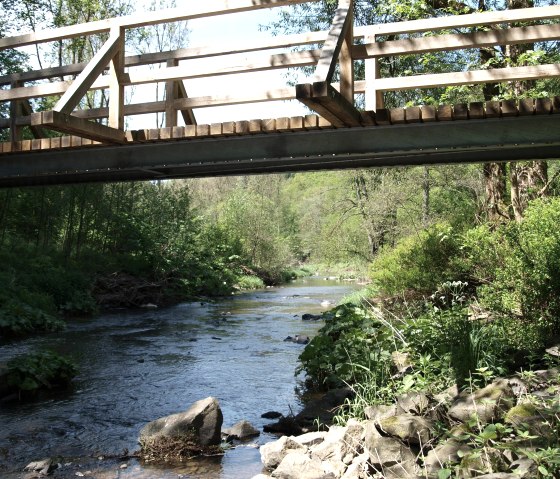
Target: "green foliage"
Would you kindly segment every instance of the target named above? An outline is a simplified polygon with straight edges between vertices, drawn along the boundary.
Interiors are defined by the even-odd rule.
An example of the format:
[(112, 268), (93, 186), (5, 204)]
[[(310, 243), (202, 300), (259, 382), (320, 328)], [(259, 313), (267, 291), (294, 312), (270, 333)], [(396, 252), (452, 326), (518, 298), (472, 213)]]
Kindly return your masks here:
[(14, 300), (11, 300), (0, 307), (0, 337), (21, 337), (40, 332), (51, 332), (58, 331), (64, 328), (65, 324), (62, 320), (46, 313), (42, 310)]
[(33, 393), (41, 389), (51, 389), (64, 387), (68, 386), (73, 378), (77, 373), (75, 365), (69, 360), (55, 353), (48, 351), (19, 356), (9, 361), (7, 365), (7, 381), (9, 385), (17, 389), (21, 393)]
[(390, 295), (399, 295), (411, 290), (426, 294), (433, 293), (442, 282), (462, 279), (463, 274), (456, 260), (460, 253), (461, 244), (458, 236), (448, 224), (437, 224), (417, 234), (401, 240), (394, 248), (384, 250), (373, 262), (371, 266), (371, 277), (374, 284), (384, 293)]
[(247, 290), (260, 289), (265, 287), (265, 285), (261, 278), (251, 275), (242, 275), (238, 277), (236, 287), (242, 290)]

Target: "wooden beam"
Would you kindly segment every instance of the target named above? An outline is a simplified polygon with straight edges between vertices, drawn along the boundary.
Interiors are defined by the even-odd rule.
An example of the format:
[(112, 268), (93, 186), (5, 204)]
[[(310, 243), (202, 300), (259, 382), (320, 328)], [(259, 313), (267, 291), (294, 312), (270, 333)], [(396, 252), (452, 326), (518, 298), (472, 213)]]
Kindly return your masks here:
[(79, 76), (75, 79), (55, 106), (53, 111), (70, 114), (90, 88), (96, 79), (105, 69), (110, 61), (122, 48), (122, 39), (120, 35), (112, 34), (100, 50), (94, 56)]
[[(165, 100), (166, 104), (165, 115), (165, 127), (171, 128), (177, 126), (178, 113), (176, 109), (174, 108), (173, 101), (178, 98), (178, 82), (172, 80), (166, 82), (165, 89)], [(171, 59), (167, 61), (167, 68), (178, 66), (178, 60)]]
[(357, 29), (357, 33), (365, 35), (384, 35), (414, 33), (419, 33), (429, 31), (435, 31), (444, 29), (463, 28), (506, 23), (512, 23), (532, 21), (540, 21), (548, 19), (554, 19), (560, 17), (560, 5), (525, 8), (499, 11), (490, 11), (461, 15), (454, 15), (425, 19), (373, 25), (364, 27)]
[(407, 77), (389, 78), (378, 79), (373, 82), (376, 89), (383, 91), (394, 91), (421, 88), (426, 88), (439, 87), (443, 85), (452, 86), (487, 83), (497, 83), (507, 81), (516, 81), (531, 80), (552, 77), (560, 77), (560, 64), (551, 64), (547, 65), (543, 65), (494, 69), (490, 70), (478, 70), (466, 72), (460, 72), (411, 76)]
[[(376, 111), (385, 107), (383, 93), (375, 89), (375, 80), (380, 79), (381, 77), (381, 70), (378, 58), (374, 57), (365, 60), (365, 106), (366, 110), (372, 111)], [(375, 44), (376, 40), (375, 36), (371, 37), (366, 37), (367, 42)]]
[(532, 43), (540, 41), (555, 40), (560, 39), (560, 24), (554, 24), (512, 28), (464, 34), (450, 34), (381, 42), (353, 46), (353, 59), (364, 59), (378, 57), (414, 54), (420, 54), (438, 51), (447, 51), (474, 48), (480, 48), (490, 46), (523, 43)]
[(64, 27), (0, 39), (0, 50), (21, 47), (38, 43), (108, 32), (114, 26), (126, 28), (136, 28), (163, 23), (174, 22), (218, 15), (305, 3), (319, 0), (206, 0), (202, 2), (189, 2), (189, 7), (176, 8), (131, 15), (106, 20), (75, 25), (68, 27)]
[(109, 109), (108, 126), (120, 130), (124, 130), (124, 64), (125, 42), (125, 32), (123, 28), (115, 27), (111, 30), (111, 37), (116, 38), (117, 49), (110, 61), (109, 82)]
[[(29, 125), (32, 135), (37, 139), (46, 137), (46, 132), (42, 128), (33, 125)], [(34, 113), (30, 103), (26, 100), (22, 100), (21, 102), (23, 114), (27, 117), (29, 117), (29, 123), (30, 121), (30, 116)]]
[(354, 36), (353, 32), (354, 14), (353, 2), (350, 2), (347, 14), (347, 18), (348, 26), (345, 33), (339, 56), (340, 80), (340, 92), (345, 99), (353, 105), (354, 103), (354, 75), (353, 46), (353, 40)]
[(318, 62), (314, 75), (314, 81), (318, 82), (323, 81), (331, 82), (333, 77), (338, 58), (349, 27), (353, 18), (349, 13), (351, 9), (352, 0), (339, 0), (338, 7), (335, 13), (332, 25), (326, 40), (323, 46), (321, 56)]
[[(17, 118), (23, 116), (23, 110), (21, 100), (12, 100), (10, 104), (9, 113), (10, 111), (10, 139), (12, 143), (14, 143), (22, 140), (22, 130), (20, 126), (16, 122)], [(11, 85), (11, 89), (15, 89), (19, 87), (19, 83), (15, 82)]]
[(360, 113), (340, 92), (327, 82), (316, 82), (312, 84), (301, 84), (296, 86), (296, 96), (298, 100), (313, 110), (326, 119), (332, 124), (337, 127), (346, 126), (360, 126), (362, 121)]
[[(196, 125), (197, 123), (196, 118), (192, 109), (192, 108), (185, 109), (181, 110), (180, 109), (185, 125)], [(178, 93), (177, 98), (183, 99), (187, 99), (188, 96), (184, 82), (180, 80), (176, 82)]]
[(101, 142), (122, 144), (126, 143), (125, 132), (97, 123), (92, 122), (60, 112), (54, 111), (46, 111), (31, 114), (31, 124), (34, 126), (41, 126), (58, 131)]

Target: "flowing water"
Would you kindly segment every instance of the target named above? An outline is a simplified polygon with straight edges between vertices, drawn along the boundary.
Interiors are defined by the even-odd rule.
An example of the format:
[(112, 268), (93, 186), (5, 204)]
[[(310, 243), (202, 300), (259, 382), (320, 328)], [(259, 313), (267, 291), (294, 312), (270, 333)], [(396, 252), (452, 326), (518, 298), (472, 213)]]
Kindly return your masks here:
[(288, 335), (303, 334), (314, 336), (322, 322), (301, 321), (302, 313), (318, 313), (324, 309), (324, 301), (335, 303), (356, 286), (315, 278), (307, 278), (282, 287), (237, 295), (231, 298), (209, 303), (184, 303), (171, 308), (110, 314), (91, 319), (72, 320), (64, 332), (4, 345), (0, 348), (0, 362), (27, 351), (48, 349), (72, 356), (80, 371), (73, 392), (27, 404), (0, 404), (0, 478), (17, 479), (27, 477), (21, 471), (29, 462), (57, 456), (62, 465), (53, 477), (89, 477), (98, 479), (157, 478), (245, 479), (262, 472), (258, 445), (274, 439), (272, 435), (263, 434), (252, 442), (230, 449), (222, 456), (194, 460), (177, 467), (143, 466), (135, 460), (118, 460), (125, 450), (136, 451), (138, 433), (145, 423), (163, 416), (186, 410), (193, 402), (212, 395), (219, 400), (224, 416), (224, 428), (244, 418), (261, 430), (268, 421), (260, 417), (262, 413), (273, 410), (287, 414), (301, 409), (294, 372), (303, 345), (283, 341)]

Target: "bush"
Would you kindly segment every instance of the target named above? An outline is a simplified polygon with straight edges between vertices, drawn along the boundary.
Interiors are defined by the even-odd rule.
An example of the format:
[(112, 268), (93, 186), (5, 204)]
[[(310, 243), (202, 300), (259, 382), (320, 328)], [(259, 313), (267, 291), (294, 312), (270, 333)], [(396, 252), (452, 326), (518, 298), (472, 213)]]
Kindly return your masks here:
[(451, 226), (444, 224), (437, 224), (418, 234), (401, 240), (393, 249), (383, 251), (373, 262), (370, 269), (373, 282), (384, 293), (390, 295), (399, 295), (411, 290), (430, 295), (442, 282), (464, 279), (464, 273), (460, 264), (457, 260), (460, 255), (461, 242), (459, 237), (453, 230)]
[(12, 300), (2, 305), (0, 309), (0, 337), (21, 337), (40, 332), (51, 332), (58, 331), (64, 328), (65, 324), (63, 321), (41, 310), (15, 300)]
[(238, 289), (245, 290), (250, 290), (264, 288), (265, 286), (264, 282), (259, 277), (251, 275), (243, 275), (238, 278), (236, 285)]
[(75, 365), (67, 359), (53, 352), (40, 352), (16, 357), (8, 362), (7, 367), (7, 380), (8, 384), (16, 389), (20, 395), (25, 394), (34, 393), (41, 389), (54, 389), (68, 386), (77, 372)]

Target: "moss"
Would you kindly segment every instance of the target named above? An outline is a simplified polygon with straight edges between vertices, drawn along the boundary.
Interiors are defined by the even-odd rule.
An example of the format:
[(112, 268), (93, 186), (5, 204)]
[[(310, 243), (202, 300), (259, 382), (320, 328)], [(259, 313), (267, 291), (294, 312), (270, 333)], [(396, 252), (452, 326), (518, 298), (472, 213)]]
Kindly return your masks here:
[(529, 418), (534, 417), (537, 413), (537, 409), (533, 404), (527, 403), (522, 403), (517, 405), (512, 408), (506, 413), (505, 420), (507, 423), (514, 424), (518, 424)]

